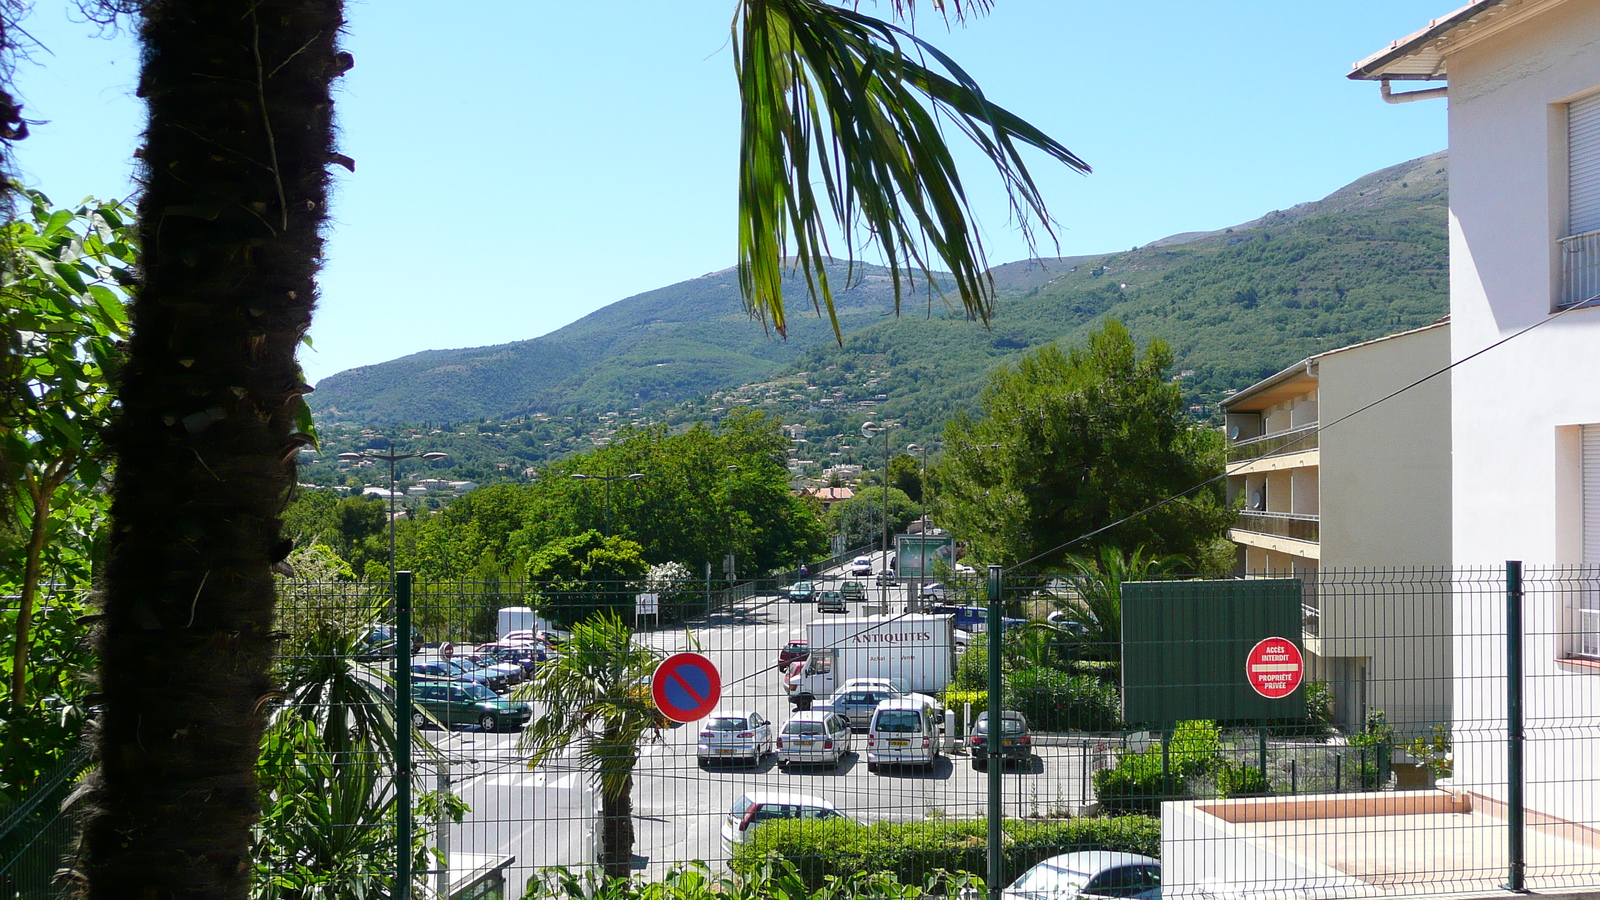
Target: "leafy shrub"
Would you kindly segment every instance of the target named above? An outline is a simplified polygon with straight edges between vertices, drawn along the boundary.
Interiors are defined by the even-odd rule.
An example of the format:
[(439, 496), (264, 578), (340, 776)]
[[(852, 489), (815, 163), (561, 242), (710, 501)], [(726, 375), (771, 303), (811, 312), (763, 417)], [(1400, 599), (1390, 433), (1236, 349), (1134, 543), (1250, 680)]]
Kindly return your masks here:
[(1033, 668), (1012, 673), (1006, 684), (1005, 706), (1022, 712), (1035, 729), (1046, 731), (1078, 730), (1083, 731), (1111, 731), (1121, 728), (1121, 704), (1118, 690), (1089, 676), (1073, 676), (1055, 669)]
[(965, 703), (971, 703), (973, 720), (987, 709), (988, 692), (984, 690), (957, 690), (952, 686), (944, 691), (941, 697), (941, 701), (946, 709), (950, 711), (951, 717), (948, 721), (958, 724), (961, 722)]
[(1132, 814), (1157, 815), (1161, 801), (1192, 799), (1183, 777), (1174, 769), (1164, 776), (1160, 747), (1153, 747), (1143, 752), (1124, 754), (1114, 768), (1096, 772), (1093, 779), (1096, 795), (1103, 809), (1114, 814)]
[(1405, 750), (1436, 778), (1449, 778), (1453, 772), (1453, 753), (1451, 733), (1445, 725), (1436, 724), (1433, 728), (1430, 736), (1416, 738), (1405, 745)]
[(577, 872), (564, 868), (542, 868), (536, 878), (529, 881), (522, 900), (912, 900), (933, 896), (959, 897), (985, 894), (982, 878), (936, 870), (920, 884), (904, 884), (885, 872), (845, 880), (830, 875), (819, 887), (806, 886), (794, 865), (783, 859), (754, 863), (738, 874), (715, 873), (701, 860), (673, 866), (657, 881), (626, 879), (605, 880), (591, 869)]
[(959, 690), (976, 691), (986, 690), (988, 685), (987, 652), (986, 642), (975, 640), (958, 660), (951, 687)]
[[(985, 820), (948, 820), (860, 825), (848, 820), (829, 820), (778, 820), (766, 823), (735, 849), (733, 867), (737, 873), (751, 872), (769, 859), (795, 868), (804, 884), (816, 891), (832, 876), (846, 881), (885, 871), (903, 884), (918, 884), (940, 869), (955, 873), (986, 873)], [(1034, 821), (1005, 821), (1004, 873), (1007, 882), (1037, 863), (1056, 854), (1078, 850), (1112, 850), (1159, 856), (1160, 842), (1159, 823), (1145, 816), (1114, 818), (1086, 818)]]
[(1221, 739), (1220, 732), (1214, 722), (1203, 720), (1178, 722), (1168, 746), (1169, 768), (1187, 777), (1193, 777), (1210, 773), (1218, 768), (1220, 761)]
[(1263, 796), (1270, 793), (1270, 784), (1262, 770), (1251, 766), (1222, 763), (1215, 772), (1217, 789), (1222, 796), (1229, 797)]

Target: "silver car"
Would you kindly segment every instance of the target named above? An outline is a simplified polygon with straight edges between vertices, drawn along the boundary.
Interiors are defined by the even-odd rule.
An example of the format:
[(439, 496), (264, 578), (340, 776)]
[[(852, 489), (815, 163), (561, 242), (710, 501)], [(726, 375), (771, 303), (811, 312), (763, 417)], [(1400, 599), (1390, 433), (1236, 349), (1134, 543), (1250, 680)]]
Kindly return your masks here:
[(843, 757), (852, 751), (852, 733), (849, 722), (843, 715), (811, 711), (797, 713), (784, 724), (776, 739), (776, 751), (780, 768), (792, 764), (823, 764), (838, 768)]
[(773, 725), (759, 713), (747, 710), (720, 710), (712, 714), (698, 736), (697, 755), (698, 764), (705, 767), (713, 761), (744, 761), (755, 767), (774, 747)]
[(1030, 869), (1002, 892), (1002, 900), (1068, 900), (1082, 896), (1132, 898), (1139, 900), (1159, 900), (1161, 867), (1157, 859), (1136, 854), (1105, 851), (1081, 851), (1051, 857)]

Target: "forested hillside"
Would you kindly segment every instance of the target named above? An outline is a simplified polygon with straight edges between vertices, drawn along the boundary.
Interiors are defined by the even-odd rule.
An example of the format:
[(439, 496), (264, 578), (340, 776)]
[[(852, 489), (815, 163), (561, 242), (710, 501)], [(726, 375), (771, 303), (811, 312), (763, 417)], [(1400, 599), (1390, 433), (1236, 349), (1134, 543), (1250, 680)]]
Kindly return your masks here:
[[(892, 419), (905, 425), (894, 440), (928, 442), (957, 410), (974, 410), (989, 371), (1033, 348), (1059, 340), (1076, 343), (1107, 316), (1121, 320), (1141, 345), (1157, 335), (1170, 344), (1190, 415), (1207, 419), (1222, 397), (1311, 354), (1433, 322), (1447, 311), (1447, 160), (1441, 152), (1373, 173), (1327, 197), (1221, 231), (1178, 235), (1115, 254), (1010, 263), (993, 270), (1001, 300), (990, 330), (926, 296), (908, 298), (899, 318), (891, 317), (891, 292), (881, 270), (870, 269), (860, 285), (838, 295), (844, 347), (834, 344), (830, 327), (809, 313), (794, 316), (790, 340), (771, 339), (741, 312), (733, 271), (716, 273), (621, 301), (540, 339), (474, 350), (435, 351), (331, 376), (311, 398), (330, 444), (383, 442), (372, 430), (393, 422), (474, 423), (434, 430), (428, 440), (447, 445), (465, 476), (482, 480), (520, 477), (525, 466), (604, 444), (617, 426), (716, 420), (734, 408), (751, 407), (807, 429), (798, 455), (822, 464), (865, 460), (856, 429), (865, 418)], [(335, 480), (331, 465), (308, 471), (317, 482)], [(808, 306), (803, 286), (793, 286), (791, 305)]]

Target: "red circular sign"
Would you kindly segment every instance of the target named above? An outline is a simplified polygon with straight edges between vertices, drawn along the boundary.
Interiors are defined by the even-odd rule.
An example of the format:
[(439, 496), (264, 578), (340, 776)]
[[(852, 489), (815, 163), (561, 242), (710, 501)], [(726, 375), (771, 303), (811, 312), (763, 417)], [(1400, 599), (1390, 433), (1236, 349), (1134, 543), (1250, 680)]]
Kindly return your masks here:
[(1299, 687), (1303, 679), (1304, 671), (1303, 659), (1300, 651), (1291, 640), (1279, 637), (1270, 637), (1257, 643), (1247, 656), (1246, 673), (1251, 687), (1261, 696), (1271, 699), (1279, 699), (1287, 696)]
[(671, 655), (657, 667), (651, 682), (652, 699), (662, 714), (676, 722), (690, 722), (702, 718), (714, 709), (720, 698), (721, 684), (720, 674), (713, 663), (702, 654), (686, 652)]

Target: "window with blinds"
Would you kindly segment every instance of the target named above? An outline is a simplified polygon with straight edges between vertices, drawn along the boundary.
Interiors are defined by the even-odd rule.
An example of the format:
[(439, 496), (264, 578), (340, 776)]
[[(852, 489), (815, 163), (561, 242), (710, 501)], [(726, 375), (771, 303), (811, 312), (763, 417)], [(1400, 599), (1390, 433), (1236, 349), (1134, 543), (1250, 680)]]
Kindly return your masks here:
[(1562, 281), (1559, 305), (1565, 307), (1583, 303), (1600, 296), (1600, 91), (1568, 103), (1568, 219), (1567, 236), (1560, 239), (1562, 263)]
[[(1582, 529), (1583, 561), (1586, 566), (1600, 566), (1600, 425), (1586, 425), (1581, 428), (1581, 451)], [(1570, 647), (1572, 655), (1590, 658), (1600, 658), (1600, 597), (1592, 585), (1576, 592), (1576, 607), (1572, 611), (1574, 618)]]

